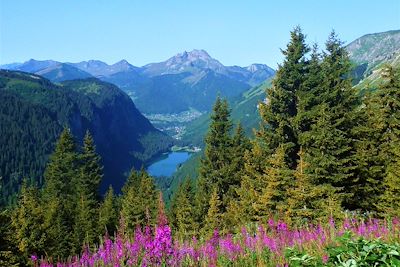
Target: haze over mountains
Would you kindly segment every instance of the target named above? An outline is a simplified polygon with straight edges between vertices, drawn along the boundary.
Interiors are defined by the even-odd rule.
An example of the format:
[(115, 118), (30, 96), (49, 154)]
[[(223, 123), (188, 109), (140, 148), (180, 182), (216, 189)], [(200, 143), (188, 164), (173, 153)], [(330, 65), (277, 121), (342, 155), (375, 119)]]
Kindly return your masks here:
[[(193, 109), (201, 111), (208, 111), (218, 93), (228, 98), (235, 96), (260, 83), (274, 75), (274, 70), (266, 65), (260, 64), (253, 64), (247, 67), (231, 66), (225, 66), (217, 60), (213, 58), (204, 50), (192, 50), (194, 51), (180, 53), (162, 62), (148, 64), (142, 67), (135, 67), (125, 60), (109, 65), (99, 60), (92, 60), (75, 63), (63, 63), (50, 60), (38, 61), (33, 59), (20, 64), (11, 64), (0, 66), (4, 68), (34, 73), (47, 78), (55, 82), (80, 78), (95, 77), (113, 83), (129, 94), (134, 99), (138, 109), (144, 113), (177, 113)], [(155, 99), (155, 95), (160, 96)]]

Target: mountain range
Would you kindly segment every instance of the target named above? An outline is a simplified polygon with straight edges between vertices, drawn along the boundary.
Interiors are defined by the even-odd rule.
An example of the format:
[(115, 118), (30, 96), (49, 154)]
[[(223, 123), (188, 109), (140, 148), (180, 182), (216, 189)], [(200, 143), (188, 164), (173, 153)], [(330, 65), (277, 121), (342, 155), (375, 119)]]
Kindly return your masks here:
[(209, 110), (217, 94), (230, 98), (238, 95), (274, 75), (274, 70), (266, 65), (260, 64), (253, 64), (247, 67), (231, 66), (225, 66), (217, 60), (213, 58), (204, 50), (192, 50), (194, 51), (180, 53), (162, 62), (148, 64), (141, 67), (132, 66), (126, 59), (110, 65), (98, 60), (92, 60), (75, 63), (65, 63), (49, 60), (39, 61), (32, 59), (26, 62), (4, 65), (0, 67), (8, 69), (28, 72), (37, 74), (49, 79), (54, 82), (92, 77), (115, 84), (131, 96), (140, 111), (147, 114), (168, 113), (175, 113), (195, 109), (203, 112)]

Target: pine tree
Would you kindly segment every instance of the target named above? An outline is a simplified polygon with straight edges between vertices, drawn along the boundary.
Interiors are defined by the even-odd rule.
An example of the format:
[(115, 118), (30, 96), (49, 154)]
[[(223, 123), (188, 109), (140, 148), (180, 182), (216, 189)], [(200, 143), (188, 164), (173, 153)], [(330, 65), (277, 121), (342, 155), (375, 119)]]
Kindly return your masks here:
[(227, 100), (222, 100), (218, 97), (213, 108), (209, 130), (205, 139), (205, 154), (201, 161), (195, 201), (197, 217), (197, 221), (201, 226), (204, 222), (204, 218), (207, 213), (209, 207), (208, 205), (212, 188), (215, 186), (220, 199), (227, 193), (229, 189), (230, 179), (232, 179), (232, 175), (230, 166), (231, 158), (231, 154), (229, 148), (232, 143), (230, 133), (232, 126)]
[(340, 205), (344, 200), (347, 204), (352, 197), (350, 186), (354, 179), (355, 170), (355, 164), (353, 160), (354, 149), (354, 145), (352, 132), (356, 122), (355, 111), (357, 105), (356, 96), (349, 77), (350, 63), (346, 49), (342, 45), (342, 43), (333, 31), (330, 36), (326, 44), (326, 49), (321, 66), (321, 71), (322, 77), (320, 87), (316, 87), (320, 93), (317, 99), (318, 101), (311, 109), (314, 116), (314, 120), (309, 131), (301, 133), (301, 139), (303, 147), (307, 152), (308, 158), (304, 159), (309, 163), (309, 173), (315, 177), (317, 185), (327, 185), (326, 189), (333, 190), (328, 195), (342, 196), (337, 198)]
[(114, 196), (114, 192), (112, 187), (110, 186), (106, 193), (106, 194), (103, 201), (100, 206), (99, 210), (98, 233), (99, 235), (103, 235), (107, 232), (111, 235), (115, 233), (118, 223), (118, 208), (116, 202), (116, 197)]
[(63, 258), (67, 257), (76, 245), (73, 238), (74, 208), (75, 199), (73, 182), (79, 174), (80, 165), (78, 155), (73, 137), (69, 129), (65, 129), (61, 134), (54, 152), (51, 157), (44, 174), (45, 182), (43, 193), (43, 197), (44, 221), (43, 226), (46, 233), (46, 253), (52, 257), (59, 257)]
[(297, 113), (293, 120), (294, 126), (298, 134), (299, 144), (301, 146), (305, 144), (309, 140), (304, 140), (303, 132), (304, 133), (310, 130), (311, 126), (315, 122), (318, 115), (314, 107), (319, 104), (320, 104), (319, 97), (323, 92), (320, 84), (322, 79), (321, 72), (322, 71), (321, 64), (321, 56), (318, 50), (318, 46), (314, 44), (310, 58), (307, 62), (306, 69), (306, 74), (303, 82), (299, 88), (296, 92), (297, 102)]
[(181, 240), (185, 240), (192, 237), (196, 235), (197, 226), (195, 222), (193, 205), (194, 199), (194, 194), (191, 180), (187, 177), (179, 186), (178, 190), (177, 190), (172, 199), (171, 206), (171, 217), (172, 219), (171, 223), (176, 230), (177, 237)]
[(385, 190), (383, 184), (388, 166), (395, 164), (396, 157), (393, 153), (395, 145), (399, 143), (400, 135), (400, 85), (399, 70), (395, 70), (390, 66), (384, 66), (382, 69), (384, 83), (378, 87), (378, 89), (365, 97), (364, 105), (360, 112), (364, 117), (360, 124), (355, 130), (355, 134), (358, 138), (357, 145), (356, 159), (358, 164), (357, 173), (357, 180), (353, 187), (355, 194), (354, 198), (361, 208), (368, 210), (373, 210), (375, 206), (380, 200), (380, 196)]
[(236, 199), (232, 199), (228, 206), (225, 220), (227, 220), (231, 225), (240, 226), (250, 222), (257, 221), (256, 216), (256, 212), (253, 206), (253, 203), (257, 202), (262, 190), (265, 186), (265, 181), (259, 178), (263, 176), (259, 175), (264, 171), (265, 167), (268, 163), (268, 155), (266, 153), (266, 149), (262, 147), (260, 142), (253, 141), (250, 150), (245, 153), (244, 160), (244, 169), (245, 169), (240, 186), (236, 191), (238, 198)]
[(26, 252), (22, 255), (23, 259), (21, 259), (21, 254), (18, 250), (19, 245), (18, 244), (21, 240), (20, 238), (16, 238), (16, 236), (20, 236), (18, 232), (17, 233), (12, 225), (11, 215), (9, 210), (2, 210), (0, 213), (0, 266), (18, 267), (26, 263), (27, 259)]
[(74, 182), (76, 198), (75, 200), (76, 204), (76, 210), (74, 228), (74, 236), (76, 247), (76, 253), (79, 253), (83, 244), (91, 244), (95, 243), (97, 236), (96, 226), (98, 219), (98, 211), (97, 213), (99, 195), (98, 197), (99, 184), (100, 184), (102, 177), (102, 168), (100, 165), (100, 158), (96, 153), (93, 138), (87, 130), (84, 140), (83, 151), (80, 157), (80, 162), (81, 166), (79, 176), (76, 177)]
[(78, 191), (83, 194), (87, 196), (88, 199), (97, 200), (99, 199), (99, 186), (103, 176), (103, 168), (100, 163), (100, 156), (96, 152), (96, 148), (94, 144), (94, 140), (89, 131), (87, 131), (83, 143), (83, 151), (80, 157), (81, 163), (82, 165), (81, 170), (81, 174), (78, 182), (76, 186)]
[[(134, 231), (137, 226), (143, 226), (147, 224), (149, 219), (152, 226), (156, 224), (157, 206), (157, 191), (155, 187), (153, 179), (142, 169), (140, 172), (132, 171), (123, 189), (123, 193), (121, 203), (121, 215), (124, 219), (128, 233)], [(146, 218), (148, 214), (150, 218)]]
[(400, 217), (400, 140), (393, 146), (393, 154), (395, 161), (390, 163), (387, 167), (383, 183), (383, 192), (380, 196), (380, 200), (376, 205), (378, 209), (382, 216), (392, 217), (393, 218)]
[(286, 200), (287, 198), (287, 191), (292, 176), (292, 172), (286, 164), (285, 159), (285, 148), (281, 145), (268, 161), (268, 164), (265, 171), (256, 178), (264, 184), (258, 197), (258, 200), (252, 205), (255, 210), (255, 216), (258, 221), (265, 221), (270, 218), (272, 214), (279, 214), (281, 217), (287, 210)]
[(211, 237), (214, 232), (214, 231), (219, 229), (221, 224), (220, 220), (221, 218), (221, 212), (220, 210), (221, 202), (219, 198), (218, 191), (216, 187), (214, 187), (209, 201), (209, 208), (207, 213), (202, 231), (203, 232), (203, 236), (207, 238)]
[(305, 36), (301, 31), (300, 27), (296, 27), (291, 33), (291, 39), (286, 49), (281, 51), (285, 57), (283, 64), (278, 69), (275, 77), (273, 81), (273, 87), (266, 91), (268, 97), (266, 103), (261, 103), (259, 109), (263, 124), (261, 129), (258, 133), (258, 136), (262, 137), (270, 150), (275, 150), (280, 146), (284, 146), (286, 150), (286, 155), (285, 160), (290, 168), (294, 169), (296, 164), (296, 159), (298, 151), (298, 138), (293, 120), (297, 114), (297, 93), (303, 85), (307, 71), (307, 61), (305, 57), (309, 50), (305, 42)]
[(43, 211), (41, 206), (39, 190), (35, 187), (28, 187), (25, 179), (22, 185), (19, 201), (11, 216), (11, 227), (13, 234), (12, 239), (21, 254), (27, 259), (32, 253), (44, 253), (45, 249), (45, 235), (43, 227)]

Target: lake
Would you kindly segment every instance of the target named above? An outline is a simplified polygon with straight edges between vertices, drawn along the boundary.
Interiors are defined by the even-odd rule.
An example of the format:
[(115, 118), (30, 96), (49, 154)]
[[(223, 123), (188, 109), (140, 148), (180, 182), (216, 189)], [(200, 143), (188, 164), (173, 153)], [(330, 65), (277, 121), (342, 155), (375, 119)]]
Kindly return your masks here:
[(148, 166), (147, 170), (150, 175), (155, 177), (162, 176), (172, 176), (172, 174), (176, 171), (178, 166), (182, 163), (186, 161), (191, 155), (191, 153), (187, 152), (180, 151), (176, 152), (171, 152), (167, 154), (165, 154), (155, 161), (155, 162)]

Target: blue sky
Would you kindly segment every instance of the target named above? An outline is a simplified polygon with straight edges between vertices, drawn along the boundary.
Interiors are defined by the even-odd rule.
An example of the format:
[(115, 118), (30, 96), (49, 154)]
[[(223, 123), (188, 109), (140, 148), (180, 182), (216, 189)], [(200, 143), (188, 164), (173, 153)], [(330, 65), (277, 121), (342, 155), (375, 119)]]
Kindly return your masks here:
[(289, 38), (289, 32), (295, 25), (300, 25), (308, 37), (309, 42), (316, 42), (323, 45), (330, 31), (334, 28), (344, 42), (349, 42), (365, 34), (396, 29), (400, 29), (400, 0), (349, 0), (257, 1), (253, 0), (239, 1), (231, 0), (173, 1), (163, 0), (157, 1), (111, 0), (0, 0), (0, 64), (25, 61), (31, 58), (75, 62), (91, 59), (99, 59), (111, 64), (124, 58), (134, 65), (139, 66), (152, 62), (162, 61), (179, 52), (191, 50), (195, 48), (204, 49), (212, 56), (226, 65), (239, 65), (244, 66), (254, 63), (265, 63), (273, 67), (283, 59), (279, 49), (284, 48)]

